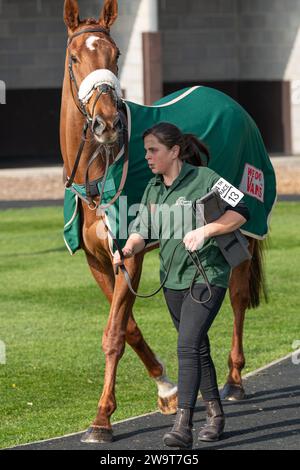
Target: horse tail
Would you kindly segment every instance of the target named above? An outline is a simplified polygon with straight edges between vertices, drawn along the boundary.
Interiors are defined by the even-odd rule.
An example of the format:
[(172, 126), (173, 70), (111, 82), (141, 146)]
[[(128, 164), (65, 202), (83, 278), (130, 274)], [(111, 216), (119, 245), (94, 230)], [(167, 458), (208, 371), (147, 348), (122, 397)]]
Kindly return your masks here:
[(268, 242), (254, 239), (254, 245), (252, 259), (250, 266), (250, 275), (249, 280), (250, 296), (248, 308), (257, 308), (260, 304), (261, 298), (263, 294), (263, 296), (266, 302), (268, 302), (268, 294), (266, 282), (265, 277), (265, 251), (267, 248), (267, 243)]

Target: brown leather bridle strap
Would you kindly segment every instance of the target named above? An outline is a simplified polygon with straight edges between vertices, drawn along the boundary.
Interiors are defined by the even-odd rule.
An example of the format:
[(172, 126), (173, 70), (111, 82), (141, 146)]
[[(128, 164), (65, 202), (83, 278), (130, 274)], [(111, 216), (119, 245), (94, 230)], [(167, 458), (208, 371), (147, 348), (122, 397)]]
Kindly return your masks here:
[(108, 36), (110, 36), (110, 31), (102, 27), (98, 27), (94, 28), (88, 28), (74, 33), (70, 36), (68, 38), (67, 44), (68, 48), (69, 46), (75, 37), (76, 37), (83, 34), (88, 33), (100, 32), (105, 34)]
[[(124, 261), (124, 255), (120, 246), (116, 238), (116, 237), (111, 230), (110, 230), (105, 221), (105, 214), (101, 214), (103, 215), (101, 217), (106, 231), (108, 232), (112, 239), (114, 245), (119, 253), (122, 264)], [(115, 272), (115, 274), (118, 274), (118, 267), (116, 267)], [(127, 269), (124, 266), (125, 270)], [(129, 280), (130, 282), (130, 279)]]
[(101, 204), (101, 202), (106, 180), (107, 172), (106, 170), (105, 179), (103, 178), (101, 194), (100, 195), (100, 200), (98, 206), (99, 210), (104, 210), (111, 206), (118, 198), (122, 192), (124, 188), (126, 181), (128, 173), (129, 159), (129, 148), (128, 131), (126, 118), (124, 113), (120, 110), (119, 112), (120, 118), (122, 122), (122, 126), (124, 139), (124, 159), (123, 164), (122, 175), (118, 190), (111, 200), (106, 204)]
[(83, 128), (81, 139), (80, 147), (79, 147), (74, 166), (73, 167), (72, 172), (70, 177), (67, 181), (65, 185), (65, 187), (69, 188), (73, 184), (74, 180), (79, 164), (80, 160), (86, 141), (86, 136), (88, 127), (88, 123), (86, 122), (85, 121)]

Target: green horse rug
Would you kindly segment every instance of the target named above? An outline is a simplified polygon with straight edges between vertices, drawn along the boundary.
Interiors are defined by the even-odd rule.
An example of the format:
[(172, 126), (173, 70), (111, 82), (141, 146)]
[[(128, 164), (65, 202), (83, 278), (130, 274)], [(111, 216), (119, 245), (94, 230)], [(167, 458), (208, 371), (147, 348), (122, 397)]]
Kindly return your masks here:
[[(260, 133), (255, 123), (248, 113), (236, 102), (228, 96), (212, 88), (201, 86), (197, 86), (178, 91), (161, 99), (152, 106), (145, 106), (124, 100), (128, 121), (129, 143), (129, 165), (127, 179), (121, 197), (105, 211), (107, 223), (122, 247), (126, 244), (128, 224), (136, 217), (138, 206), (146, 186), (153, 175), (147, 164), (142, 136), (145, 130), (162, 121), (167, 121), (179, 127), (183, 133), (192, 133), (204, 142), (209, 149), (211, 157), (208, 166), (233, 185), (242, 191), (251, 216), (249, 221), (242, 226), (242, 233), (258, 239), (263, 239), (267, 236), (270, 216), (276, 199), (276, 183), (274, 171)], [(65, 219), (64, 240), (69, 251), (72, 255), (80, 248), (81, 236), (81, 225), (77, 195), (66, 189), (65, 194), (64, 215)], [(121, 179), (124, 154), (121, 153), (109, 169), (103, 195), (102, 204), (108, 203), (116, 192)], [(85, 196), (85, 186), (73, 184), (76, 190)], [(116, 251), (111, 240), (110, 240), (111, 252)]]

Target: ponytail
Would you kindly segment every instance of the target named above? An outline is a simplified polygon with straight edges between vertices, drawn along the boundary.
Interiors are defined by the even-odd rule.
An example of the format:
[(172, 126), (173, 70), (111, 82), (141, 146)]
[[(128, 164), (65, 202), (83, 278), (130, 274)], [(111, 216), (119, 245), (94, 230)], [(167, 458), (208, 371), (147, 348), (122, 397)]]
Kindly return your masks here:
[(210, 156), (209, 151), (205, 144), (192, 134), (183, 134), (177, 126), (167, 122), (162, 122), (143, 132), (143, 138), (151, 134), (155, 136), (159, 141), (161, 143), (170, 149), (177, 144), (180, 148), (179, 159), (187, 162), (195, 166), (207, 166)]
[(204, 143), (198, 139), (195, 135), (191, 134), (183, 134), (183, 138), (184, 146), (180, 154), (179, 158), (184, 161), (186, 161), (191, 164), (195, 166), (207, 166), (209, 161), (210, 155), (208, 149)]

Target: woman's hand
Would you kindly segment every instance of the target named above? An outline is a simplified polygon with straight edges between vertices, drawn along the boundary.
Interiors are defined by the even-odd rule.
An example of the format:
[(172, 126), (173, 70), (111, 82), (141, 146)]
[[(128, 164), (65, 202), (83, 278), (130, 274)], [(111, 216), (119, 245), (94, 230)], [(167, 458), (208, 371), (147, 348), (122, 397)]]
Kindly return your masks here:
[(186, 234), (183, 240), (186, 249), (192, 252), (202, 247), (206, 239), (217, 236), (229, 233), (237, 229), (247, 221), (242, 215), (236, 212), (231, 210), (227, 210), (220, 218), (215, 221), (205, 225), (197, 229), (191, 231)]
[[(116, 268), (123, 264), (123, 260), (122, 262), (119, 252), (120, 251), (115, 251), (114, 255), (113, 256), (113, 264), (114, 268)], [(122, 251), (124, 258), (129, 258), (133, 256), (133, 249), (129, 248), (126, 248), (126, 245), (122, 250)]]
[(206, 233), (205, 226), (204, 226), (197, 229), (191, 231), (186, 234), (183, 240), (186, 250), (188, 250), (192, 252), (202, 248), (203, 245), (205, 241)]

